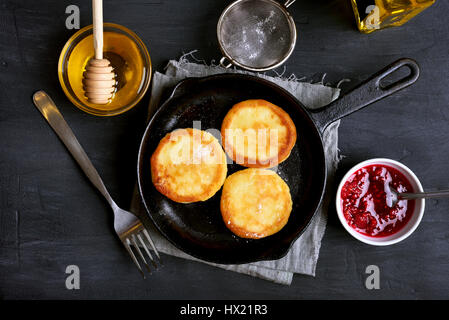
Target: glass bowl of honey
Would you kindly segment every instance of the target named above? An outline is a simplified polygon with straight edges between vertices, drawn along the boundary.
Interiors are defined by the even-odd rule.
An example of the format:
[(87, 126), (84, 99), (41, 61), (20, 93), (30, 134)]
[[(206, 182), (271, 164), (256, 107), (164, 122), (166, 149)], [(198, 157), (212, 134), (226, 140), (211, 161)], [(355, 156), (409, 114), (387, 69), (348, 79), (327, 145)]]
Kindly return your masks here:
[(132, 31), (120, 25), (111, 23), (103, 23), (103, 56), (110, 61), (116, 75), (116, 87), (112, 98), (108, 104), (101, 105), (90, 103), (85, 96), (83, 86), (83, 73), (89, 60), (94, 57), (93, 36), (93, 25), (86, 26), (74, 34), (66, 43), (60, 55), (58, 66), (58, 77), (63, 90), (70, 101), (80, 109), (88, 113), (99, 116), (111, 116), (120, 114), (129, 110), (137, 104), (145, 94), (151, 81), (152, 69), (151, 60), (147, 48), (140, 38)]

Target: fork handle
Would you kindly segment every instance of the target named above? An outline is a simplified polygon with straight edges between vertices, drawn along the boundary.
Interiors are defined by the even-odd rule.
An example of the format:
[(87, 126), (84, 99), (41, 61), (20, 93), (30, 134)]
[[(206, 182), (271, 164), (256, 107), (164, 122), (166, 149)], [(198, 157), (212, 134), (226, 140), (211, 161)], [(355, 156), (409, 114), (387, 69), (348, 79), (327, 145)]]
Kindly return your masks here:
[(117, 206), (108, 192), (100, 176), (72, 131), (52, 100), (44, 91), (38, 91), (33, 96), (33, 101), (35, 105), (53, 129), (75, 159), (81, 168), (92, 183), (106, 199), (112, 207)]

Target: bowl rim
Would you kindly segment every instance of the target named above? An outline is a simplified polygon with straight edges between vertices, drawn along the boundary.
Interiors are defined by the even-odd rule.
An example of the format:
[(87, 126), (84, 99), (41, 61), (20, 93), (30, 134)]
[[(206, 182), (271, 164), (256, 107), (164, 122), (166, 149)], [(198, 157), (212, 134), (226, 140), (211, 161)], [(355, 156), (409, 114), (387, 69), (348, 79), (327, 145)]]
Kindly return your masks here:
[(145, 82), (140, 92), (136, 97), (129, 105), (110, 111), (104, 111), (91, 108), (81, 103), (70, 93), (64, 80), (63, 73), (64, 75), (63, 68), (67, 53), (67, 52), (72, 43), (87, 31), (93, 29), (93, 25), (88, 25), (80, 29), (69, 38), (64, 45), (59, 56), (58, 65), (57, 69), (59, 82), (67, 98), (78, 108), (86, 113), (98, 116), (113, 116), (121, 114), (131, 109), (140, 102), (145, 95), (150, 85), (152, 78), (152, 62), (147, 48), (145, 44), (138, 35), (131, 30), (124, 26), (119, 24), (108, 22), (104, 22), (104, 27), (114, 28), (125, 32), (142, 50), (144, 56), (144, 60), (148, 61), (147, 71), (145, 77)]
[(385, 246), (395, 244), (405, 239), (413, 233), (420, 223), (424, 214), (425, 206), (425, 199), (417, 199), (415, 203), (415, 210), (413, 214), (417, 214), (417, 219), (412, 222), (411, 220), (402, 228), (405, 228), (408, 224), (413, 223), (406, 232), (401, 235), (397, 236), (401, 231), (386, 237), (384, 241), (382, 237), (378, 237), (378, 238), (366, 236), (358, 232), (349, 225), (344, 216), (341, 207), (341, 189), (350, 176), (356, 171), (366, 166), (376, 164), (390, 165), (394, 168), (406, 174), (406, 176), (411, 178), (412, 183), (416, 184), (418, 190), (414, 192), (424, 192), (421, 182), (411, 169), (402, 163), (393, 159), (383, 158), (373, 158), (361, 162), (355, 165), (350, 169), (347, 172), (341, 180), (338, 187), (335, 202), (337, 214), (341, 223), (348, 233), (358, 240), (367, 244), (377, 246)]

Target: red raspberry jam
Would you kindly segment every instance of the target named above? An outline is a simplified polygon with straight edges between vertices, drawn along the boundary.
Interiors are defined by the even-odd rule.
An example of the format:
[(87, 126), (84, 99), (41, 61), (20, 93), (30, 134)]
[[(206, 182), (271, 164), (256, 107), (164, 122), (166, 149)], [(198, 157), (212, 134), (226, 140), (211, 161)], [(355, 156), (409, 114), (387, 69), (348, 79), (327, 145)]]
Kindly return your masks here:
[(393, 188), (399, 192), (413, 192), (411, 185), (404, 175), (396, 169), (385, 165), (370, 165), (360, 169), (350, 176), (342, 188), (341, 193), (341, 203), (344, 216), (349, 225), (358, 232), (365, 235), (373, 237), (384, 237), (398, 232), (410, 219), (414, 210), (414, 201), (401, 200), (394, 206), (392, 206), (392, 194), (389, 188)]

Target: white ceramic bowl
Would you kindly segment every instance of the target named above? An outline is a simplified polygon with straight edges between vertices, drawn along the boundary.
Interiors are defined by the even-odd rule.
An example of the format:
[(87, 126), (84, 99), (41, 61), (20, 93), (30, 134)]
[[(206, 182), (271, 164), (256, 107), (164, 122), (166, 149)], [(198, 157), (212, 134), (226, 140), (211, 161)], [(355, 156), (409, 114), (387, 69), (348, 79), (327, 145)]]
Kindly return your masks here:
[(351, 227), (346, 220), (343, 214), (341, 202), (341, 189), (350, 176), (360, 169), (367, 166), (376, 164), (389, 166), (401, 172), (407, 179), (410, 183), (413, 189), (413, 192), (423, 192), (422, 186), (416, 175), (407, 167), (403, 164), (394, 160), (383, 158), (377, 158), (364, 161), (351, 168), (343, 178), (338, 187), (336, 198), (336, 207), (338, 216), (343, 226), (352, 236), (361, 241), (370, 245), (383, 246), (394, 244), (403, 240), (413, 233), (419, 224), (423, 216), (425, 207), (425, 199), (419, 199), (415, 200), (415, 206), (412, 216), (405, 226), (404, 226), (397, 232), (391, 235), (383, 237), (372, 237), (361, 234)]

